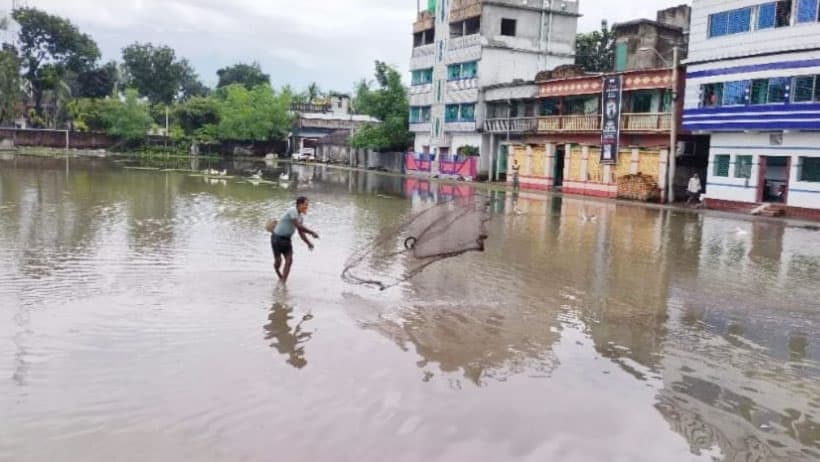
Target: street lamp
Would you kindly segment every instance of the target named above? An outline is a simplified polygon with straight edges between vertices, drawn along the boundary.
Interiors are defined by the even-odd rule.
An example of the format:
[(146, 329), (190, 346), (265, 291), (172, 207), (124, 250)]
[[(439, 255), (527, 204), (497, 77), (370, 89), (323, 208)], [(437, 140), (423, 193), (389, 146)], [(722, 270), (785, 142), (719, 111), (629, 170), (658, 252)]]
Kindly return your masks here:
[(667, 161), (668, 163), (668, 191), (667, 195), (669, 204), (674, 203), (675, 198), (674, 193), (674, 183), (676, 167), (677, 135), (676, 110), (677, 94), (678, 86), (679, 48), (674, 45), (673, 50), (672, 64), (660, 54), (655, 48), (649, 47), (645, 47), (639, 48), (638, 52), (645, 52), (650, 51), (655, 53), (663, 62), (671, 67), (672, 71), (672, 103), (670, 119), (671, 119), (670, 128), (670, 148)]

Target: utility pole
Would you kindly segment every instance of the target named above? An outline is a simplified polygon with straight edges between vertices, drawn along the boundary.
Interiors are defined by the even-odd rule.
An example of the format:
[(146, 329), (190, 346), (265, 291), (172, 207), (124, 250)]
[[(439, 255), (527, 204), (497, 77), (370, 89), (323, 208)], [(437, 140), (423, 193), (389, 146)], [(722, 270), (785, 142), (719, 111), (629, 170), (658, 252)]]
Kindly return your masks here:
[(668, 187), (668, 201), (671, 205), (675, 201), (674, 186), (676, 171), (677, 145), (677, 105), (678, 91), (679, 69), (679, 50), (678, 46), (673, 46), (672, 73), (671, 113), (669, 162), (668, 167), (669, 176)]

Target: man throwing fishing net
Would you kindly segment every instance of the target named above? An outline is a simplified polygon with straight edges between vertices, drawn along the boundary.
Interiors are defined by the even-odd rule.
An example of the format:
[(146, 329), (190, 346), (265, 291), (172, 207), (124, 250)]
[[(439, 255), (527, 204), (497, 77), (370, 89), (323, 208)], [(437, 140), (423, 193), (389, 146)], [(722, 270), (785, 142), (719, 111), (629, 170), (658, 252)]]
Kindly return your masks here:
[[(278, 221), (272, 221), (269, 225), (269, 230), (272, 230), (271, 240), (271, 244), (275, 259), (274, 265), (277, 275), (282, 283), (286, 283), (289, 276), (293, 261), (293, 255), (292, 236), (297, 230), (301, 238), (312, 252), (314, 246), (307, 236), (311, 236), (319, 240), (319, 235), (303, 225), (303, 217), (307, 214), (309, 206), (309, 200), (305, 197), (299, 197), (296, 202), (296, 206), (288, 209)], [(281, 269), (282, 261), (284, 256), (284, 269)]]

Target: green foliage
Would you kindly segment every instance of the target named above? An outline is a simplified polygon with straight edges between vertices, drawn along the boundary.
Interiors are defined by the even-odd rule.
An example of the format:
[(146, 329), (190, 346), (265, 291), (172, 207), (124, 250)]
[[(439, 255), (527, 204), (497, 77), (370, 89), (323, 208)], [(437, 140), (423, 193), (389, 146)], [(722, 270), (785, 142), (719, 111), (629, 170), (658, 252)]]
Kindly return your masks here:
[(314, 103), (318, 98), (322, 96), (322, 92), (320, 88), (317, 83), (313, 82), (308, 87), (305, 94), (308, 103)]
[(69, 21), (34, 8), (19, 8), (13, 11), (12, 16), (20, 26), (19, 40), (21, 57), (26, 79), (31, 83), (37, 112), (40, 112), (43, 92), (55, 88), (58, 81), (70, 81), (78, 75), (91, 69), (100, 56), (99, 48), (90, 36), (82, 33)]
[(20, 82), (19, 76), (21, 63), (14, 50), (10, 48), (0, 50), (0, 124), (5, 124), (10, 123), (15, 119), (18, 114), (18, 105), (21, 99)]
[[(276, 93), (269, 85), (261, 85), (249, 90), (238, 83), (221, 89), (217, 102), (219, 110), (219, 122), (216, 126), (215, 135), (222, 140), (254, 140), (263, 141), (283, 138), (288, 132), (291, 122), (289, 112), (291, 101), (290, 95), (286, 92)], [(209, 133), (214, 134), (212, 128)]]
[(106, 132), (107, 126), (104, 115), (111, 108), (119, 104), (119, 101), (112, 99), (100, 99), (82, 98), (71, 101), (68, 106), (68, 111), (75, 130), (83, 132)]
[(463, 156), (469, 156), (467, 157), (474, 156), (472, 157), (478, 156), (480, 155), (480, 151), (479, 147), (470, 145), (467, 145), (460, 148), (458, 153)]
[(262, 72), (260, 65), (255, 62), (250, 65), (241, 63), (218, 70), (217, 73), (219, 80), (217, 88), (223, 88), (235, 84), (243, 85), (246, 89), (250, 90), (259, 85), (270, 85), (270, 76)]
[(412, 141), (408, 130), (409, 108), (408, 98), (399, 73), (396, 69), (382, 62), (376, 61), (376, 82), (378, 86), (374, 88), (373, 84), (363, 81), (359, 84), (354, 102), (354, 106), (357, 112), (369, 115), (381, 120), (382, 124), (368, 124), (355, 133), (352, 139), (352, 144), (355, 148), (364, 149), (372, 149), (378, 151), (405, 151)]
[(219, 113), (220, 107), (216, 99), (211, 97), (194, 97), (186, 101), (175, 106), (173, 112), (174, 119), (186, 136), (193, 136), (197, 135), (197, 130), (209, 125), (215, 126), (219, 124)]
[(615, 61), (615, 37), (613, 32), (608, 26), (606, 21), (602, 21), (601, 30), (583, 34), (578, 34), (576, 41), (576, 64), (580, 66), (587, 72), (610, 72), (614, 69)]
[(114, 90), (119, 78), (119, 74), (116, 62), (112, 61), (102, 66), (85, 71), (78, 76), (78, 89), (77, 93), (80, 98), (103, 98), (113, 96)]
[(129, 142), (135, 142), (143, 140), (153, 123), (149, 110), (149, 106), (145, 103), (140, 101), (137, 90), (130, 89), (125, 92), (125, 102), (118, 101), (113, 104), (106, 106), (102, 116), (107, 129), (108, 134), (120, 138)]
[(149, 43), (145, 44), (135, 43), (123, 49), (123, 59), (125, 70), (125, 82), (127, 86), (138, 90), (140, 95), (147, 98), (154, 104), (164, 104), (169, 105), (178, 100), (184, 100), (189, 97), (207, 94), (207, 88), (201, 83), (187, 60), (177, 60), (174, 50), (166, 46), (155, 46)]

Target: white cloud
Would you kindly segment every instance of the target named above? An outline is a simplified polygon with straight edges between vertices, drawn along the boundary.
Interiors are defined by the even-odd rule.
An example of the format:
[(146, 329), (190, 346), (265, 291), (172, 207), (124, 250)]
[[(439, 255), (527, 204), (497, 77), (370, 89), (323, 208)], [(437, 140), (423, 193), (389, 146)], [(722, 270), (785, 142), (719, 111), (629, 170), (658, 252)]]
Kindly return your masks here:
[[(119, 59), (121, 48), (136, 41), (168, 44), (193, 63), (207, 83), (215, 84), (215, 70), (239, 62), (258, 61), (277, 84), (290, 83), (301, 87), (314, 80), (324, 87), (350, 91), (355, 81), (373, 74), (373, 60), (382, 60), (398, 66), (405, 71), (409, 62), (412, 26), (415, 16), (416, 0), (72, 0), (29, 0), (29, 4), (70, 19), (98, 41), (106, 59)], [(610, 0), (581, 0), (582, 17), (579, 22), (579, 31), (596, 30), (605, 16), (611, 23), (633, 19), (641, 16), (654, 17), (654, 11), (676, 4), (667, 0), (632, 0), (626, 8), (621, 2), (616, 9)]]

